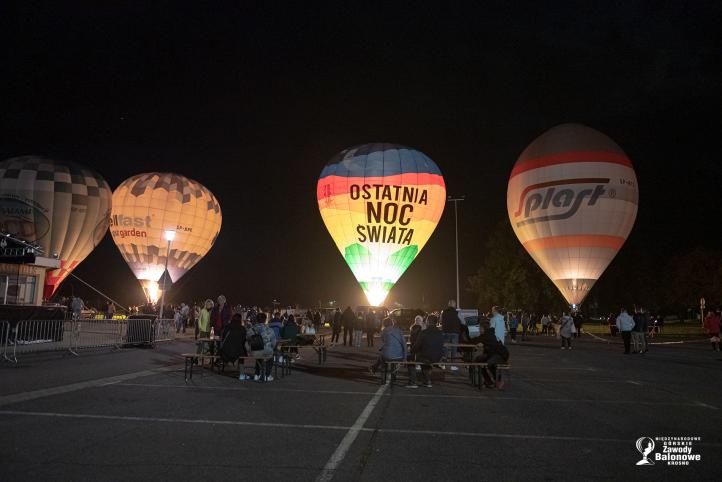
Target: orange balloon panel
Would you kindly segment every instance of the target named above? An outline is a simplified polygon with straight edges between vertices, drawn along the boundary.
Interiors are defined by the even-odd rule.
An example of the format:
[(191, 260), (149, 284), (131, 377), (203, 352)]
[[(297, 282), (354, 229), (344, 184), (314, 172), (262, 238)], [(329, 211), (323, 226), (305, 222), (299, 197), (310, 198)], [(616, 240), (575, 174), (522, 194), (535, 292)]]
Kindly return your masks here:
[(631, 162), (619, 146), (607, 136), (591, 128), (577, 124), (564, 124), (551, 129), (532, 142), (519, 157), (510, 176), (507, 193), (507, 206), (509, 218), (517, 237), (532, 257), (558, 288), (569, 304), (580, 304), (624, 243), (634, 224), (638, 207), (638, 184)]
[(111, 200), (111, 192), (107, 183), (97, 172), (72, 162), (61, 162), (38, 156), (22, 156), (0, 162), (0, 225), (4, 231), (15, 235), (24, 241), (38, 243), (45, 256), (52, 257), (56, 255), (60, 261), (60, 268), (47, 272), (43, 294), (45, 299), (49, 299), (63, 281), (78, 264), (84, 260), (103, 238), (108, 228)]
[[(214, 195), (201, 184), (178, 174), (154, 172), (136, 175), (123, 182), (113, 193), (113, 206), (111, 218), (111, 234), (119, 250), (135, 275), (144, 287), (147, 297), (154, 302), (157, 297), (157, 282), (163, 274), (167, 256), (169, 274), (172, 281), (177, 281), (201, 259), (212, 247), (220, 231), (222, 219), (220, 206)], [(165, 231), (175, 231), (175, 237), (171, 243), (170, 254), (168, 258), (168, 242), (165, 237)]]

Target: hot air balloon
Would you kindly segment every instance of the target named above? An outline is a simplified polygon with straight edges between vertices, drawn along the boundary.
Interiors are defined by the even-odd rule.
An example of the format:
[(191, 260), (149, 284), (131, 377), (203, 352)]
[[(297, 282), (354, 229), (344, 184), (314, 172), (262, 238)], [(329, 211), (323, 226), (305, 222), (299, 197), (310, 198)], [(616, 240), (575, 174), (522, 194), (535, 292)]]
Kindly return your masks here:
[(570, 305), (579, 305), (622, 246), (633, 227), (638, 207), (638, 184), (632, 164), (621, 148), (607, 136), (591, 128), (577, 124), (563, 124), (549, 130), (533, 141), (522, 153), (514, 166), (508, 183), (507, 198), (508, 215), (514, 231), (526, 250), (557, 287)]
[(0, 224), (3, 230), (24, 240), (38, 244), (46, 257), (56, 257), (60, 259), (60, 268), (46, 273), (43, 295), (45, 299), (50, 298), (60, 284), (79, 263), (83, 261), (102, 239), (108, 228), (111, 204), (111, 192), (107, 183), (97, 172), (72, 162), (61, 162), (38, 156), (23, 156), (9, 159), (0, 163)]
[(361, 286), (370, 304), (376, 306), (382, 303), (390, 290), (416, 257), (431, 236), (442, 214), (446, 199), (445, 183), (438, 166), (427, 156), (416, 150), (393, 144), (366, 144), (342, 151), (329, 161), (322, 171), (317, 186), (317, 197), (322, 218), (343, 257)]
[[(111, 235), (123, 257), (141, 284), (148, 300), (155, 303), (161, 297), (158, 282), (164, 272), (167, 260), (168, 273), (172, 282), (176, 282), (196, 264), (212, 247), (220, 231), (222, 219), (221, 209), (217, 199), (207, 188), (195, 181), (178, 174), (153, 172), (135, 175), (123, 182), (113, 193), (113, 207), (111, 215)], [(175, 232), (170, 251), (165, 231)]]

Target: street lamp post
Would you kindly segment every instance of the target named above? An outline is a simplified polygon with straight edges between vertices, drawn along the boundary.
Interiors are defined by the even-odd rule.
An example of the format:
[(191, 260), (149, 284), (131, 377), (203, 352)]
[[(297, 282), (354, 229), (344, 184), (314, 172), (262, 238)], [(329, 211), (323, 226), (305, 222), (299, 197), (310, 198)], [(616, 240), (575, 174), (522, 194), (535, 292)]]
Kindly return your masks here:
[(456, 198), (449, 196), (447, 200), (454, 203), (455, 223), (455, 241), (456, 263), (456, 304), (457, 308), (460, 308), (460, 292), (459, 269), (459, 253), (458, 230), (458, 202), (465, 200), (465, 195)]
[(163, 318), (164, 306), (166, 287), (166, 276), (168, 265), (168, 261), (170, 254), (171, 242), (174, 240), (176, 232), (172, 230), (164, 230), (164, 237), (168, 242), (167, 249), (167, 253), (165, 263), (165, 267), (163, 275), (163, 279), (162, 294), (160, 311), (159, 315), (159, 319), (162, 320)]

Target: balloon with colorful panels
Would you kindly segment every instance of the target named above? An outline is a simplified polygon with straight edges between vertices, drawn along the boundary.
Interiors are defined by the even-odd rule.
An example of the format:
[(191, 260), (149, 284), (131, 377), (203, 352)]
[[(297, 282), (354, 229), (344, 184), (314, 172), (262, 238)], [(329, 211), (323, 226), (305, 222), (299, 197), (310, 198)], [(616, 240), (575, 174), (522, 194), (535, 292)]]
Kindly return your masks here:
[(47, 257), (58, 257), (61, 267), (47, 272), (43, 289), (43, 298), (50, 299), (64, 279), (84, 260), (103, 238), (108, 228), (111, 205), (111, 192), (107, 183), (100, 174), (77, 163), (30, 155), (8, 159), (0, 163), (0, 225), (3, 231), (28, 242), (36, 243)]
[(570, 305), (579, 306), (625, 242), (635, 222), (638, 206), (638, 183), (631, 161), (615, 142), (600, 132), (580, 124), (563, 124), (549, 130), (533, 141), (522, 153), (514, 166), (508, 183), (507, 198), (508, 215), (515, 233), (526, 250), (557, 287)]
[[(158, 282), (164, 273), (167, 260), (168, 272), (171, 282), (176, 282), (203, 258), (212, 247), (220, 231), (222, 216), (218, 200), (206, 187), (179, 174), (152, 172), (135, 175), (124, 181), (113, 193), (113, 207), (111, 215), (111, 234), (116, 245), (141, 285), (148, 301), (156, 303), (162, 293)], [(174, 233), (169, 249), (167, 232)]]
[(431, 236), (443, 212), (446, 199), (445, 184), (440, 170), (434, 161), (419, 151), (399, 145), (380, 143), (361, 145), (344, 150), (331, 159), (323, 169), (317, 184), (317, 198), (322, 218), (336, 245), (359, 283), (371, 305), (380, 306), (393, 286), (414, 260)]

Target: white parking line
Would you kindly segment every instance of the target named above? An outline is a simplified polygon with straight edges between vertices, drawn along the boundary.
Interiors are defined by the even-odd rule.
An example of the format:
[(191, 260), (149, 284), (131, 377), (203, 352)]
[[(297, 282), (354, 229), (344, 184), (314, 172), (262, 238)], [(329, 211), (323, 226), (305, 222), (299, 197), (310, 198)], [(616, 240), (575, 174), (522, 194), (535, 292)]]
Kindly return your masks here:
[[(148, 422), (165, 423), (175, 423), (209, 425), (241, 426), (254, 427), (329, 430), (336, 431), (340, 430), (362, 432), (375, 432), (385, 434), (399, 434), (462, 437), (468, 437), (525, 440), (570, 441), (604, 443), (615, 443), (630, 444), (629, 439), (545, 435), (478, 432), (445, 431), (381, 428), (366, 428), (362, 426), (358, 426), (359, 420), (352, 427), (332, 425), (274, 423), (268, 422), (252, 422), (225, 420), (191, 419), (124, 416), (43, 412), (6, 410), (0, 410), (0, 416), (16, 416), (58, 418), (100, 420), (150, 423)], [(722, 443), (712, 442), (700, 442), (699, 445), (714, 447), (722, 447)], [(362, 415), (366, 414), (365, 422), (372, 411), (365, 409)], [(338, 447), (331, 459), (339, 452)]]
[(156, 369), (146, 370), (115, 376), (91, 380), (65, 385), (1, 396), (0, 397), (0, 407), (8, 405), (71, 392), (93, 387), (100, 387), (125, 381), (147, 376), (155, 375), (162, 372), (178, 370), (178, 366), (170, 366)]
[[(425, 393), (391, 392), (387, 392), (380, 395), (384, 397), (407, 398), (469, 399), (480, 400), (524, 401), (558, 403), (589, 403), (643, 405), (663, 406), (699, 407), (717, 410), (715, 406), (698, 402), (670, 401), (646, 401), (634, 399), (618, 400), (578, 399), (526, 397), (503, 396), (498, 391), (487, 395), (482, 392), (474, 395), (461, 395)], [(233, 387), (176, 385), (161, 384), (125, 383), (118, 383), (113, 386), (119, 386), (167, 389), (171, 388), (193, 390), (209, 390), (240, 391), (249, 392), (249, 388), (241, 386)], [(372, 395), (376, 396), (379, 392), (351, 391), (323, 390), (299, 389), (273, 388), (265, 387), (254, 393), (273, 392), (286, 392), (333, 395)], [(629, 383), (625, 380), (616, 380), (621, 383)]]
[(334, 476), (336, 470), (345, 457), (348, 451), (360, 432), (364, 429), (364, 425), (389, 385), (384, 384), (377, 390), (375, 394), (366, 406), (353, 425), (346, 434), (336, 449), (327, 462), (322, 471), (316, 479), (316, 482), (329, 482)]

